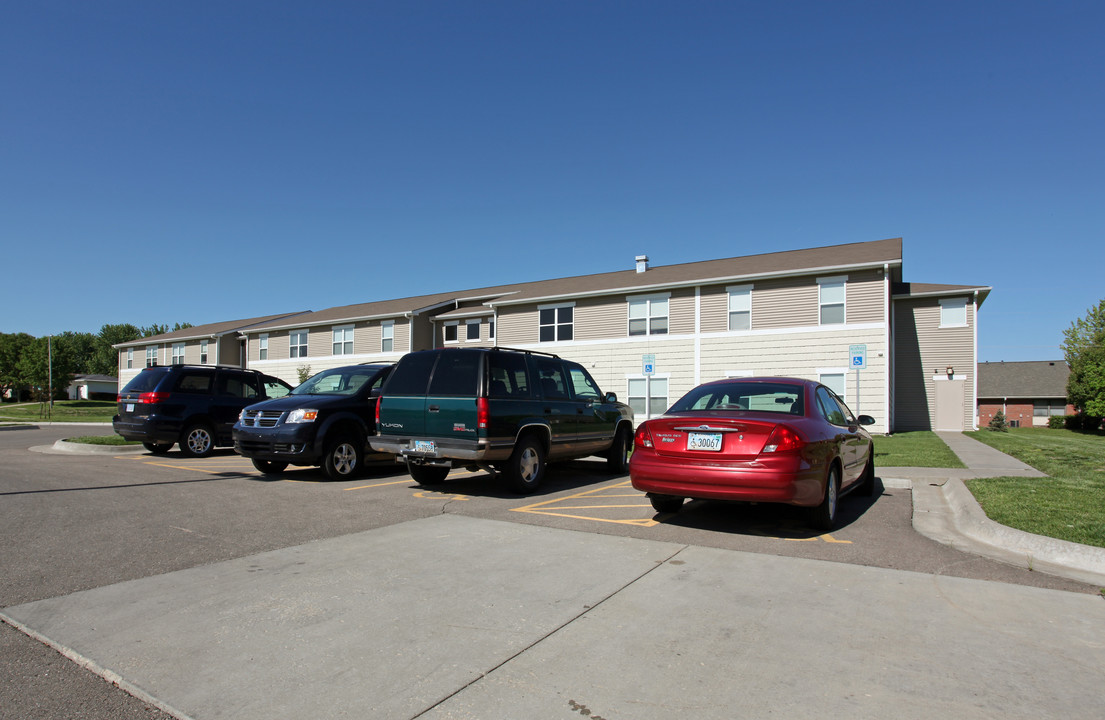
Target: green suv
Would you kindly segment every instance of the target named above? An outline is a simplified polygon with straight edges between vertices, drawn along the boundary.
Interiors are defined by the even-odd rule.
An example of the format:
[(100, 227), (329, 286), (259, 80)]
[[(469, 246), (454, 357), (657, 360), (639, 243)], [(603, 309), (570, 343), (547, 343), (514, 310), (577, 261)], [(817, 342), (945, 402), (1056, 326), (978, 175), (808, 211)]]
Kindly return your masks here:
[(452, 467), (474, 467), (503, 474), (512, 488), (521, 494), (535, 491), (544, 477), (547, 462), (597, 455), (605, 457), (612, 472), (625, 473), (633, 436), (633, 414), (628, 405), (618, 402), (615, 393), (604, 394), (583, 366), (550, 354), (499, 348), (446, 348), (410, 353), (402, 358), (384, 385), (377, 409), (377, 435), (368, 439), (373, 450), (395, 454), (407, 467), (414, 480), (424, 485), (442, 482)]

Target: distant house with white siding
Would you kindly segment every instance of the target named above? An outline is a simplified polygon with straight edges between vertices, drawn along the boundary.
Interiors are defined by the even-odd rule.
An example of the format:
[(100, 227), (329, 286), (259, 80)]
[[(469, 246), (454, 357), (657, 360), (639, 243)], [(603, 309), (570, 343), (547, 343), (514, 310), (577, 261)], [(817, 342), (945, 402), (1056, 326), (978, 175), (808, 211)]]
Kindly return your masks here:
[[(239, 323), (232, 333), (241, 340), (241, 364), (296, 383), (298, 369), (309, 366), (312, 372), (348, 363), (394, 361), (407, 352), (441, 346), (502, 346), (551, 352), (584, 364), (606, 392), (614, 391), (634, 407), (637, 421), (654, 416), (699, 383), (728, 376), (788, 375), (820, 380), (840, 394), (854, 411), (875, 416), (877, 433), (923, 429), (973, 429), (977, 396), (977, 314), (991, 287), (905, 283), (902, 276), (901, 238), (655, 267), (642, 255), (629, 270), (379, 301)], [(121, 345), (122, 351), (158, 340), (160, 349), (183, 339), (162, 337)]]

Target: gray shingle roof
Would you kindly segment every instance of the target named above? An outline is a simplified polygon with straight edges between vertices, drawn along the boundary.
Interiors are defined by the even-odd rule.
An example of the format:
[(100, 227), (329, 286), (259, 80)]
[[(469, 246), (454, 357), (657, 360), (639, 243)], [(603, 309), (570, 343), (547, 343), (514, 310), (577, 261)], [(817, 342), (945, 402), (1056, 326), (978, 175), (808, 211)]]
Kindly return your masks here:
[(1065, 398), (1069, 369), (1064, 360), (1051, 361), (999, 362), (986, 362), (978, 364), (978, 398)]
[(116, 348), (147, 345), (171, 341), (185, 341), (195, 339), (211, 338), (243, 330), (255, 325), (302, 314), (301, 310), (295, 313), (285, 313), (254, 318), (213, 323), (191, 327), (159, 335), (147, 337), (113, 345)]

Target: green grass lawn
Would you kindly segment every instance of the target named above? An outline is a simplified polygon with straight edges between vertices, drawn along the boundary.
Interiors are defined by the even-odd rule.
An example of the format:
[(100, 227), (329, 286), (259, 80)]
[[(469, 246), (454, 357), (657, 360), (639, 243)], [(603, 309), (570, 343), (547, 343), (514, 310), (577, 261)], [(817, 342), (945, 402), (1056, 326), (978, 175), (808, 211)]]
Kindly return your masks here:
[(1005, 477), (969, 480), (967, 485), (989, 517), (999, 523), (1033, 533), (1084, 544), (1105, 547), (1105, 433), (1080, 433), (1067, 430), (1040, 428), (1013, 428), (1007, 433), (982, 430), (966, 434), (1010, 455), (1047, 474), (1048, 478), (1021, 478)]
[(883, 467), (916, 467), (961, 468), (966, 467), (959, 459), (935, 433), (930, 431), (897, 433), (888, 437), (875, 436), (874, 440), (876, 469)]
[(114, 401), (67, 400), (54, 402), (52, 411), (47, 418), (42, 404), (36, 403), (13, 405), (0, 405), (0, 421), (9, 421), (44, 422), (48, 420), (58, 422), (99, 422), (110, 423), (116, 412), (117, 405)]
[(67, 442), (95, 445), (114, 446), (137, 445), (142, 444), (138, 441), (129, 441), (118, 435), (97, 435), (95, 436), (83, 436), (68, 438)]

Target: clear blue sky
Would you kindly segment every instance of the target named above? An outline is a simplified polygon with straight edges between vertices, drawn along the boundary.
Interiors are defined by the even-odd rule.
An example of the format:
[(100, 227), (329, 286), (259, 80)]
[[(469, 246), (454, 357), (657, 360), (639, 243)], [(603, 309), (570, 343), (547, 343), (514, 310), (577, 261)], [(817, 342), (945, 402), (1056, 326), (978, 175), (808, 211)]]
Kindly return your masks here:
[(204, 323), (488, 285), (628, 269), (639, 253), (656, 265), (902, 236), (906, 281), (993, 286), (980, 314), (980, 360), (1058, 359), (1063, 330), (1105, 294), (1105, 2), (1085, 2), (455, 2), (131, 2), (5, 2), (0, 38), (0, 331), (47, 335), (67, 330), (97, 332), (103, 323)]

